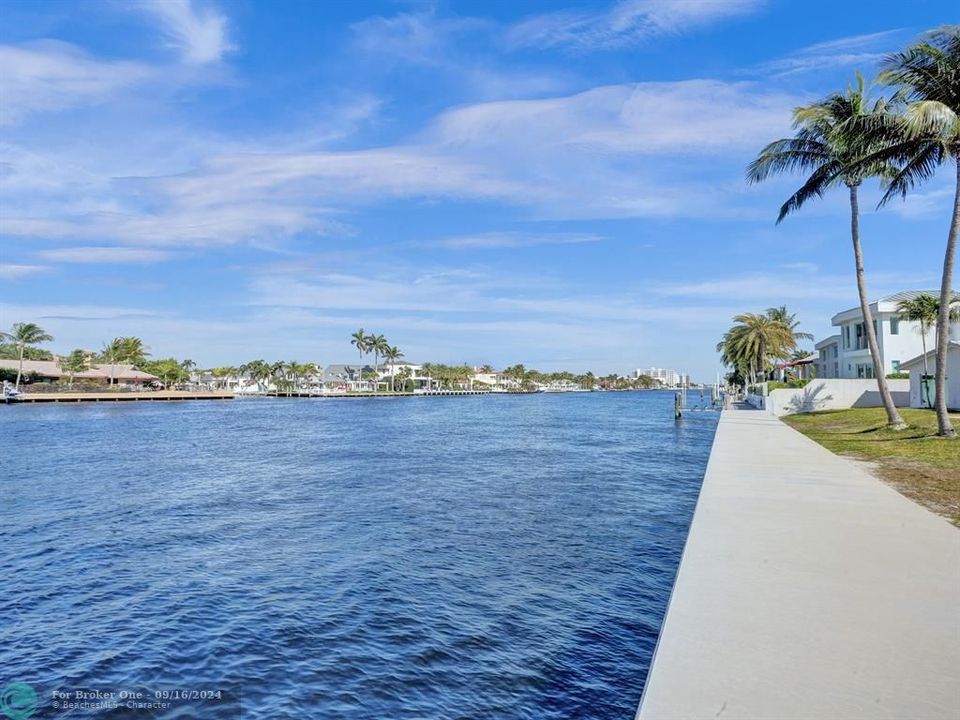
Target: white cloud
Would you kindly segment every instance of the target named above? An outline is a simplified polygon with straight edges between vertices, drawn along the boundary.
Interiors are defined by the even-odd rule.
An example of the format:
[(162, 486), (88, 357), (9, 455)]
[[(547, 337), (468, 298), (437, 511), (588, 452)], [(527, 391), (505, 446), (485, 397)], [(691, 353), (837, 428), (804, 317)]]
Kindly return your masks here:
[(16, 280), (48, 271), (50, 268), (46, 266), (23, 264), (0, 264), (0, 279), (7, 280)]
[(127, 247), (71, 247), (42, 251), (37, 255), (49, 261), (69, 263), (90, 264), (105, 264), (150, 263), (172, 259), (171, 253), (154, 249)]
[[(2, 188), (9, 198), (5, 208), (22, 208), (20, 215), (4, 217), (0, 228), (6, 235), (117, 242), (138, 245), (222, 245), (254, 241), (267, 242), (302, 233), (324, 233), (336, 228), (334, 210), (398, 198), (430, 200), (446, 198), (502, 202), (527, 209), (536, 218), (649, 217), (738, 215), (743, 209), (728, 202), (730, 176), (721, 181), (697, 168), (704, 154), (731, 155), (755, 144), (755, 137), (772, 137), (784, 132), (795, 97), (759, 91), (754, 84), (692, 81), (604, 86), (573, 95), (541, 99), (479, 103), (444, 112), (406, 144), (355, 151), (251, 152), (214, 155), (197, 162), (191, 172), (132, 179), (107, 178), (12, 150)], [(502, 236), (459, 241), (459, 245), (515, 245), (540, 241)], [(670, 157), (670, 174), (664, 177), (643, 156)], [(371, 103), (362, 103), (361, 116), (371, 112)], [(15, 193), (31, 182), (31, 193)]]
[(514, 47), (566, 47), (578, 50), (606, 49), (627, 47), (660, 35), (681, 33), (697, 27), (729, 18), (752, 13), (764, 4), (763, 0), (620, 0), (607, 10), (599, 12), (561, 11), (539, 15), (517, 23), (506, 32), (507, 44)]
[(558, 245), (592, 243), (604, 240), (602, 236), (596, 234), (582, 233), (544, 233), (522, 232), (490, 232), (450, 237), (439, 241), (437, 245), (453, 249), (494, 249), (528, 247), (544, 245)]
[(390, 17), (376, 16), (365, 19), (352, 25), (353, 40), (355, 47), (368, 57), (387, 57), (396, 62), (433, 65), (444, 63), (447, 52), (458, 38), (468, 33), (492, 28), (492, 23), (475, 18), (443, 18), (432, 12), (417, 13), (403, 13)]
[(106, 101), (117, 91), (144, 80), (152, 75), (153, 69), (140, 63), (127, 61), (105, 61), (94, 58), (76, 46), (61, 41), (46, 40), (16, 45), (0, 45), (0, 125), (11, 125), (19, 122), (32, 113), (43, 111), (55, 111), (80, 105)]
[(803, 48), (781, 58), (761, 64), (752, 70), (751, 74), (783, 76), (847, 67), (869, 68), (874, 65), (888, 53), (899, 46), (899, 40), (903, 33), (899, 28), (881, 32), (846, 37), (816, 44)]
[(782, 93), (761, 91), (752, 83), (727, 83), (710, 80), (689, 80), (676, 82), (653, 82), (602, 86), (569, 96), (535, 100), (516, 100), (475, 104), (445, 112), (431, 126), (428, 135), (442, 146), (474, 148), (483, 152), (496, 147), (522, 152), (526, 149), (570, 152), (578, 146), (606, 152), (645, 153), (730, 153), (736, 148), (751, 147), (757, 144), (756, 138), (783, 132), (789, 128), (789, 111), (797, 98)]
[[(718, 279), (678, 283), (665, 283), (651, 289), (657, 294), (673, 298), (686, 297), (729, 301), (738, 300), (751, 301), (766, 307), (794, 300), (817, 301), (838, 301), (851, 304), (856, 303), (857, 293), (854, 274), (821, 274), (811, 263), (796, 263), (782, 266), (780, 270), (748, 273)], [(874, 272), (868, 278), (873, 296), (924, 284), (922, 276), (915, 274)]]
[(228, 36), (228, 22), (226, 17), (210, 4), (200, 8), (200, 3), (189, 0), (142, 0), (141, 7), (159, 20), (170, 45), (180, 51), (185, 62), (196, 64), (203, 64), (220, 60), (224, 54), (232, 49)]
[[(223, 245), (335, 231), (337, 211), (401, 198), (419, 201), (450, 199), (503, 203), (523, 209), (537, 219), (702, 216), (744, 216), (740, 163), (745, 150), (756, 145), (756, 137), (774, 137), (785, 132), (795, 97), (758, 90), (753, 84), (694, 80), (668, 83), (646, 83), (600, 87), (577, 94), (546, 99), (479, 103), (444, 112), (405, 144), (349, 151), (227, 153), (204, 158), (189, 172), (163, 176), (104, 180), (100, 185), (74, 172), (65, 186), (52, 187), (50, 203), (38, 204), (35, 193), (20, 199), (39, 210), (4, 219), (0, 228), (8, 235), (108, 241), (137, 245)], [(70, 185), (74, 181), (98, 198), (102, 206), (76, 207)], [(720, 162), (704, 167), (705, 156), (730, 157), (735, 166), (732, 177)], [(670, 166), (667, 174), (649, 160), (654, 155)], [(43, 178), (29, 162), (26, 175)], [(15, 192), (14, 183), (3, 183), (4, 192)], [(13, 156), (14, 170), (26, 161)], [(519, 242), (500, 238), (485, 243)]]
[(908, 219), (923, 219), (933, 217), (943, 217), (948, 216), (955, 193), (955, 188), (945, 186), (936, 188), (912, 192), (902, 199), (898, 197), (892, 198), (885, 207), (891, 210), (901, 217)]

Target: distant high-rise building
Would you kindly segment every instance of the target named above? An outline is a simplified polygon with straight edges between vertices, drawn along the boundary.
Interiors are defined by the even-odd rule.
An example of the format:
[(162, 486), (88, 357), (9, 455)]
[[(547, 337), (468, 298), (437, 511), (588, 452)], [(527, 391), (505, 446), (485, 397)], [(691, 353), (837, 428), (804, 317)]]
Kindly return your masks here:
[(647, 376), (659, 381), (664, 385), (670, 387), (674, 387), (680, 385), (684, 378), (675, 370), (663, 368), (659, 368), (651, 367), (652, 368), (638, 369), (635, 372), (635, 377), (639, 377), (643, 375)]

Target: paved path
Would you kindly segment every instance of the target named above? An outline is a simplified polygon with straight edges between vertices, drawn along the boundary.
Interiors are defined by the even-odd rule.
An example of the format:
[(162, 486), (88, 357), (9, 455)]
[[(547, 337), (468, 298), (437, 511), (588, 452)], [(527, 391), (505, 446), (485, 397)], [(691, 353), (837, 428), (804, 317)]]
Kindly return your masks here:
[(838, 457), (762, 411), (736, 410), (723, 413), (646, 690), (637, 715), (639, 720), (883, 720), (960, 719), (960, 531), (869, 475), (852, 461)]

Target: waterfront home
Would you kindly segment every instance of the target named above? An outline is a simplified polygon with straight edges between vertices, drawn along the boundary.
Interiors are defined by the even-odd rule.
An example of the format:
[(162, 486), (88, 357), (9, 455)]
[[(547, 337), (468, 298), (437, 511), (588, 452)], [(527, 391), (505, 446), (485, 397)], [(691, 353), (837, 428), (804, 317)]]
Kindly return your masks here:
[(840, 378), (840, 354), (839, 349), (841, 336), (838, 333), (816, 343), (815, 348), (817, 353), (816, 368), (816, 376), (819, 378)]
[[(903, 291), (877, 300), (870, 304), (884, 374), (899, 373), (904, 361), (918, 356), (924, 351), (919, 322), (901, 319), (896, 307), (901, 300), (910, 300), (923, 293), (937, 297), (940, 291)], [(831, 324), (839, 328), (837, 347), (836, 374), (828, 377), (851, 378), (874, 378), (874, 370), (868, 346), (862, 312), (859, 306), (834, 314)], [(950, 340), (960, 340), (960, 322), (952, 322), (950, 333)], [(926, 334), (926, 348), (933, 348), (935, 344), (935, 330), (928, 327)], [(829, 350), (829, 338), (818, 345), (818, 349)]]
[[(135, 366), (128, 364), (94, 364), (87, 370), (73, 374), (75, 382), (106, 384), (111, 383), (126, 387), (135, 387), (160, 381), (157, 376), (138, 370)], [(35, 382), (68, 382), (71, 374), (63, 370), (56, 361), (40, 360), (24, 360), (22, 368), (23, 378), (22, 382), (30, 383)], [(11, 359), (0, 359), (0, 370), (15, 374), (19, 366), (19, 361)]]
[(496, 392), (504, 392), (519, 391), (522, 387), (522, 383), (515, 378), (496, 371), (486, 371), (482, 368), (474, 368), (473, 383), (482, 386), (482, 389), (489, 389)]
[(363, 379), (363, 375), (372, 373), (374, 369), (370, 365), (348, 364), (330, 364), (323, 369), (321, 380), (324, 389), (340, 392), (351, 391), (372, 391), (375, 387), (373, 382)]
[[(910, 406), (916, 408), (928, 408), (934, 405), (936, 397), (934, 385), (934, 377), (936, 365), (936, 349), (929, 349), (925, 359), (923, 354), (901, 363), (900, 367), (902, 371), (909, 373), (910, 393)], [(947, 354), (947, 376), (946, 393), (947, 407), (952, 410), (960, 410), (960, 341), (950, 340)], [(926, 364), (926, 375), (923, 369)]]

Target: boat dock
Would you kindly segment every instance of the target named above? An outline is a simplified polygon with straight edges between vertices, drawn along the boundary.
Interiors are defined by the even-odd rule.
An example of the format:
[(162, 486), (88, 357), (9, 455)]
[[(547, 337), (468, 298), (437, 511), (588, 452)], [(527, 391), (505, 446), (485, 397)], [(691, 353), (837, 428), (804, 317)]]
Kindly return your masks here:
[(875, 478), (854, 461), (837, 456), (765, 412), (740, 409), (723, 411), (700, 494), (636, 720), (810, 720), (814, 718), (955, 720), (960, 703), (960, 530)]
[(507, 394), (485, 390), (431, 390), (433, 391), (399, 392), (295, 392), (270, 391), (261, 396), (276, 398), (384, 398), (407, 397), (436, 396), (455, 396), (476, 395)]
[(230, 392), (202, 392), (180, 391), (144, 391), (131, 392), (118, 391), (110, 392), (68, 392), (38, 393), (22, 392), (12, 401), (7, 404), (41, 403), (115, 402), (178, 401), (209, 400), (225, 400), (232, 399), (236, 396)]

